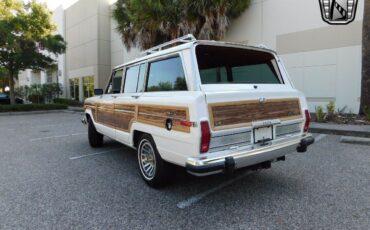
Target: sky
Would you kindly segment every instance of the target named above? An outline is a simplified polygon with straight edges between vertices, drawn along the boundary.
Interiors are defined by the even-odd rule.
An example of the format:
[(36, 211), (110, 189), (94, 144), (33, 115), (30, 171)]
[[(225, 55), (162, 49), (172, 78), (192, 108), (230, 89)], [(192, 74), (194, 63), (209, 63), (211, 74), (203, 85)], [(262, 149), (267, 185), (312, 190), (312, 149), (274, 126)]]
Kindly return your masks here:
[[(54, 10), (55, 9), (62, 4), (63, 8), (67, 8), (74, 3), (78, 1), (79, 0), (37, 0), (38, 2), (42, 2), (47, 4), (50, 10)], [(30, 0), (23, 0), (24, 2), (28, 2)]]
[[(62, 5), (65, 10), (67, 8), (79, 0), (36, 0), (39, 2), (43, 2), (47, 4), (50, 10), (54, 10), (55, 9), (59, 6)], [(110, 0), (111, 3), (115, 2), (115, 0)], [(23, 0), (24, 2), (28, 2), (30, 0)]]

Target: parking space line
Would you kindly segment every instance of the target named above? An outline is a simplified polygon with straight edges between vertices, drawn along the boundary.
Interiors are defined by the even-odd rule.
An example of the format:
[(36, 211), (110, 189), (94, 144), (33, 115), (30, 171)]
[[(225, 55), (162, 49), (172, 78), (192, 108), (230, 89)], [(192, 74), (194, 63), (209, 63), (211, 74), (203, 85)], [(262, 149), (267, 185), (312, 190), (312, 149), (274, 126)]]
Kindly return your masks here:
[(76, 133), (63, 135), (51, 136), (38, 138), (30, 139), (31, 142), (40, 141), (49, 139), (60, 138), (74, 136), (82, 135), (86, 135), (88, 133), (86, 132), (82, 133)]
[(112, 149), (105, 151), (94, 153), (77, 156), (68, 158), (71, 160), (74, 160), (83, 158), (97, 155), (108, 153), (113, 152), (118, 150), (122, 150), (124, 148), (115, 148), (117, 149)]
[[(207, 196), (208, 196), (226, 187), (243, 178), (251, 174), (257, 172), (255, 171), (248, 171), (243, 174), (230, 180), (220, 184), (219, 185), (208, 190), (190, 197), (176, 204), (179, 209), (184, 209), (198, 202)], [(327, 136), (326, 134), (319, 134), (315, 139), (316, 143), (317, 142), (321, 140)]]
[(207, 196), (208, 196), (226, 187), (243, 178), (256, 172), (257, 171), (248, 171), (230, 180), (226, 181), (222, 183), (217, 186), (210, 189), (201, 193), (197, 194), (182, 201), (176, 204), (179, 209), (184, 209), (198, 202)]
[(322, 134), (318, 135), (315, 139), (315, 142), (317, 142), (321, 140), (327, 136), (326, 134)]

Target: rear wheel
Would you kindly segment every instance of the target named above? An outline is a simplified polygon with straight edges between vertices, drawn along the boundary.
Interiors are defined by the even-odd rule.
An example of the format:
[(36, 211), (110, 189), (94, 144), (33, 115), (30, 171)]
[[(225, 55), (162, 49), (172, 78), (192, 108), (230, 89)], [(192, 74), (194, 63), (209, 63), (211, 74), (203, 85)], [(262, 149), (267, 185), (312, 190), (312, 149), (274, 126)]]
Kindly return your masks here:
[(94, 148), (99, 147), (101, 147), (103, 144), (103, 135), (98, 132), (97, 131), (92, 121), (90, 120), (89, 119), (88, 126), (88, 138), (90, 146)]
[(158, 152), (154, 141), (150, 135), (145, 134), (141, 136), (137, 150), (139, 167), (140, 169), (141, 175), (145, 182), (150, 186), (155, 188), (166, 185), (168, 182), (168, 163), (163, 160), (160, 156)]

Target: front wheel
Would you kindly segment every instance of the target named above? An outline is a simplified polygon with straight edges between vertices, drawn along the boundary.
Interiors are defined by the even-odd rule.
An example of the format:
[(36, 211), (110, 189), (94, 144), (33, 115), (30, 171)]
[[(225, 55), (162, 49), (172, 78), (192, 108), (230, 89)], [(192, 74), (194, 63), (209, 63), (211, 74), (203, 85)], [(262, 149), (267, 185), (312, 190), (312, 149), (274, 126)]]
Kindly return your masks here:
[(143, 134), (139, 141), (139, 145), (137, 149), (138, 159), (141, 175), (145, 182), (150, 186), (155, 188), (166, 185), (168, 182), (168, 172), (167, 174), (168, 168), (168, 163), (163, 160), (160, 156), (155, 145), (154, 141), (150, 135)]
[(98, 132), (97, 131), (94, 125), (92, 120), (91, 119), (88, 123), (88, 138), (90, 146), (94, 148), (99, 147), (101, 147), (103, 144), (103, 135)]

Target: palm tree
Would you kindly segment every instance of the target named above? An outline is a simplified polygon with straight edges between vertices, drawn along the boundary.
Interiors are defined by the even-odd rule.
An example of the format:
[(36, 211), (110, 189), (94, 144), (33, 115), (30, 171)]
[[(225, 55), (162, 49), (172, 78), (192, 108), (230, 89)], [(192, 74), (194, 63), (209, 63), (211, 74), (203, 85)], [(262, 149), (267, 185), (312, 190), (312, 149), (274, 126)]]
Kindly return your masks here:
[(199, 39), (207, 39), (218, 40), (222, 38), (225, 34), (229, 25), (230, 20), (237, 17), (249, 6), (250, 0), (199, 0), (195, 1), (191, 0), (130, 0), (118, 0), (113, 11), (113, 17), (118, 23), (117, 31), (122, 35), (122, 40), (127, 49), (135, 46), (141, 49), (146, 49), (153, 46), (189, 33), (193, 34)]
[(362, 70), (361, 93), (361, 100), (360, 113), (365, 113), (365, 109), (370, 111), (370, 5), (369, 1), (364, 1), (363, 31), (362, 40)]

